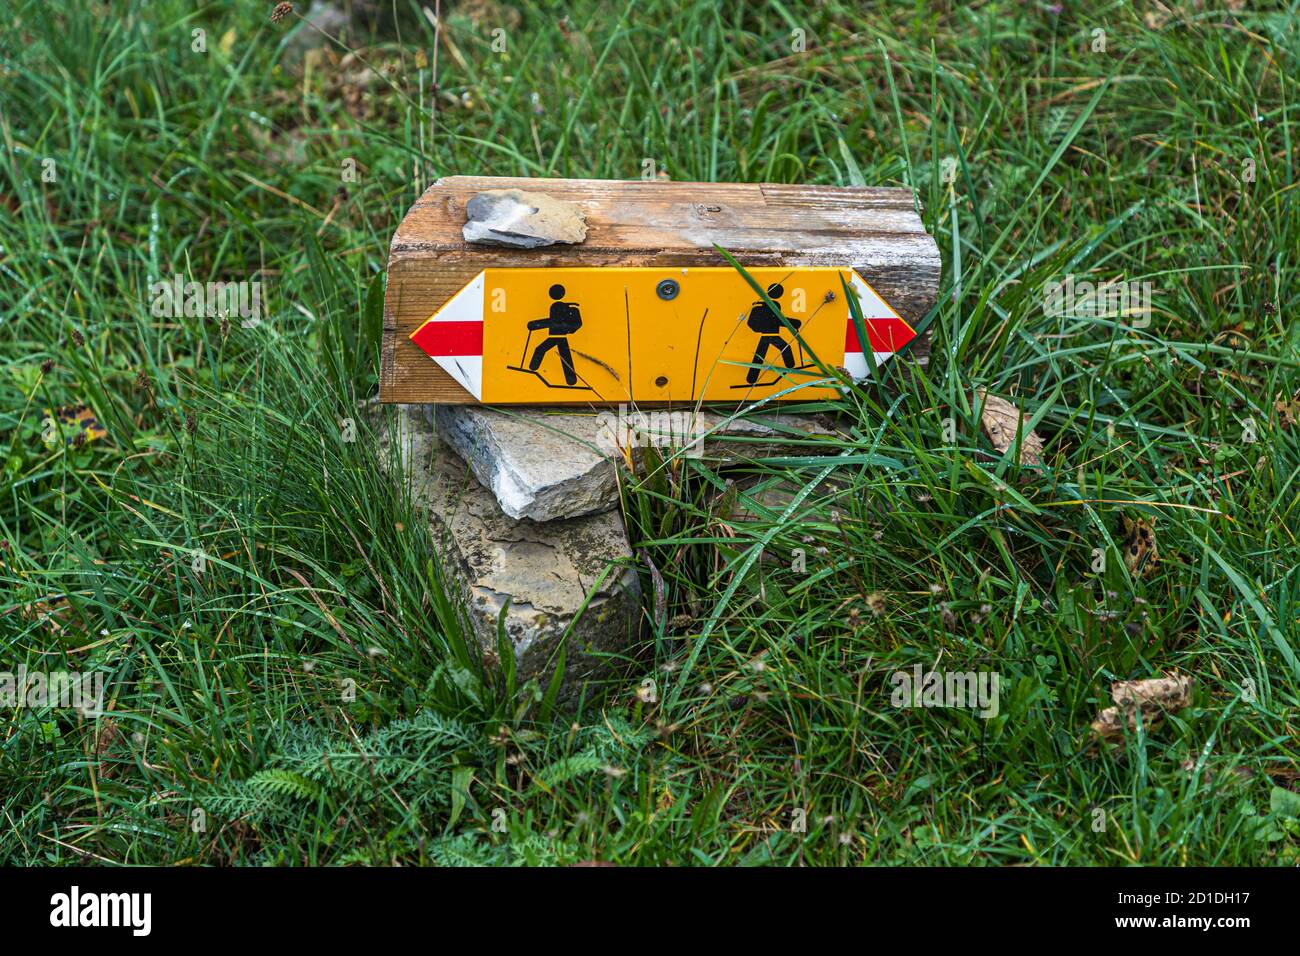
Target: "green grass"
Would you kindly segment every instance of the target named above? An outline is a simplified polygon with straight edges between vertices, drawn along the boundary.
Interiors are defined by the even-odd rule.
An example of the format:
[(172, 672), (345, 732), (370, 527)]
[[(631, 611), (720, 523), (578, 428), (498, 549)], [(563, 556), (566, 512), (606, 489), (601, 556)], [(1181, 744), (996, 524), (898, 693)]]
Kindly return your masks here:
[[(434, 125), (430, 121), (433, 27), (406, 4), (378, 24), (304, 71), (280, 63), (294, 18), (272, 25), (267, 4), (0, 4), (0, 667), (109, 672), (110, 716), (24, 709), (0, 713), (0, 863), (521, 863), (1291, 864), (1297, 859), (1300, 427), (1278, 411), (1300, 388), (1297, 4), (1187, 4), (1162, 22), (1143, 22), (1143, 5), (753, 3), (526, 6), (516, 27), (503, 7), (478, 24), (447, 3)], [(927, 379), (853, 394), (841, 406), (850, 436), (807, 451), (844, 455), (829, 465), (793, 456), (720, 475), (681, 457), (628, 479), (625, 504), (634, 541), (664, 574), (668, 612), (614, 682), (593, 690), (583, 712), (541, 716), (538, 689), (480, 674), (444, 591), (431, 535), (374, 463), (374, 438), (357, 404), (376, 392), (378, 312), (388, 236), (423, 184), (453, 173), (637, 178), (649, 159), (674, 179), (912, 185), (946, 264)], [(1175, 669), (1197, 680), (1192, 706), (1107, 748), (1091, 747), (1088, 728), (1112, 682)], [(151, 315), (149, 283), (172, 276), (262, 282), (269, 312), (258, 327)], [(1000, 714), (891, 707), (889, 674), (915, 665), (1000, 674)], [(1065, 275), (1152, 283), (1151, 325), (1046, 314), (1043, 283)], [(1021, 403), (1047, 444), (1041, 469), (995, 456), (971, 415), (977, 386)], [(1153, 517), (1162, 561), (1152, 575), (1135, 579), (1119, 555), (1124, 515)], [(46, 410), (79, 401), (92, 406), (108, 435), (76, 446), (45, 424)], [(755, 497), (765, 485), (799, 489), (798, 501)], [(506, 55), (491, 50), (496, 25), (508, 27)], [(808, 52), (791, 53), (792, 29), (805, 30)], [(656, 701), (633, 693), (649, 677)]]

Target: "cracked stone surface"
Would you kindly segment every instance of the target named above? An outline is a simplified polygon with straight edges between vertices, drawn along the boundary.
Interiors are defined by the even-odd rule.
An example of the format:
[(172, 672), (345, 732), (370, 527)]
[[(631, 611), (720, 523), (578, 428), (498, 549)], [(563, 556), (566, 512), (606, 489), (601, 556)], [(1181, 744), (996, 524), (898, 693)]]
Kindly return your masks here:
[(578, 205), (539, 193), (513, 189), (481, 191), (466, 202), (467, 221), (462, 231), (465, 240), (472, 243), (529, 248), (535, 248), (559, 243), (576, 244), (585, 240), (587, 228), (584, 214)]
[(389, 443), (397, 441), (403, 473), (417, 505), (426, 511), (439, 541), (449, 578), (458, 582), (476, 638), (488, 667), (498, 666), (497, 619), (509, 599), (504, 628), (515, 653), (518, 683), (535, 678), (546, 688), (563, 633), (572, 625), (561, 698), (572, 699), (585, 680), (608, 673), (611, 664), (598, 654), (626, 654), (636, 642), (641, 618), (639, 581), (622, 517), (614, 511), (542, 523), (511, 518), (499, 506), (493, 494), (472, 478), (465, 463), (440, 443), (436, 429), (421, 406), (399, 406), (394, 410), (391, 428), (381, 430), (380, 461), (386, 461)]
[(781, 454), (816, 454), (816, 436), (831, 434), (834, 428), (815, 416), (773, 414), (743, 418), (709, 410), (669, 412), (654, 410), (639, 413), (641, 417), (621, 420), (617, 409), (591, 413), (551, 411), (527, 407), (497, 408), (472, 405), (436, 406), (438, 433), (469, 465), (478, 481), (493, 494), (506, 516), (544, 521), (595, 514), (618, 506), (617, 476), (612, 457), (630, 445), (635, 457), (646, 444), (656, 443), (668, 454), (672, 449), (719, 464)]
[(611, 462), (596, 450), (598, 417), (577, 414), (533, 415), (527, 410), (507, 411), (478, 406), (436, 406), (437, 432), (469, 465), (478, 481), (494, 495), (503, 512), (510, 517), (544, 521), (599, 513), (614, 508), (617, 503), (616, 472)]

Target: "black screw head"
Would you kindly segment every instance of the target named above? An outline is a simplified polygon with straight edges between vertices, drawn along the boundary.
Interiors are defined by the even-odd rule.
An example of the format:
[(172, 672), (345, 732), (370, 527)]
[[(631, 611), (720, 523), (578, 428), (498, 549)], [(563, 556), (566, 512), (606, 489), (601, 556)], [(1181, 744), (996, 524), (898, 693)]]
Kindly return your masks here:
[(657, 295), (662, 299), (667, 301), (675, 298), (679, 294), (680, 288), (678, 282), (672, 279), (664, 279), (657, 284), (656, 291)]

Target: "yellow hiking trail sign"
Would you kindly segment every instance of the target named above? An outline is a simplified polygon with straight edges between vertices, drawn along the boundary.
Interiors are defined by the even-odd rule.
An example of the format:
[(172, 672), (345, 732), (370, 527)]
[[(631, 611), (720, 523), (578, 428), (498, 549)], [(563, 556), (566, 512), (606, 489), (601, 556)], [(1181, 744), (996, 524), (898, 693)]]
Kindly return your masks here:
[[(837, 396), (838, 390), (818, 365), (842, 369), (859, 381), (916, 337), (913, 329), (850, 268), (757, 268), (748, 270), (788, 322), (773, 312), (739, 272), (731, 268), (613, 268), (485, 269), (409, 337), (478, 401), (488, 404), (613, 404), (629, 402), (747, 402), (764, 398), (805, 401)], [(861, 344), (844, 292), (845, 281), (858, 300), (869, 341)]]

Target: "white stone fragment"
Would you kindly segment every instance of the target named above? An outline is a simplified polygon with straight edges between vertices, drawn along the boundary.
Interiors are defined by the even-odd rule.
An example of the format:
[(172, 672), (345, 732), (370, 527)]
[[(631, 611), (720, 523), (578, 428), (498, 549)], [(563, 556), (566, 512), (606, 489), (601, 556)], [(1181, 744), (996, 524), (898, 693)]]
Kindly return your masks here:
[(527, 248), (535, 248), (559, 243), (576, 244), (585, 240), (587, 228), (584, 214), (578, 205), (542, 194), (513, 189), (481, 191), (466, 203), (467, 221), (462, 232), (466, 242)]

